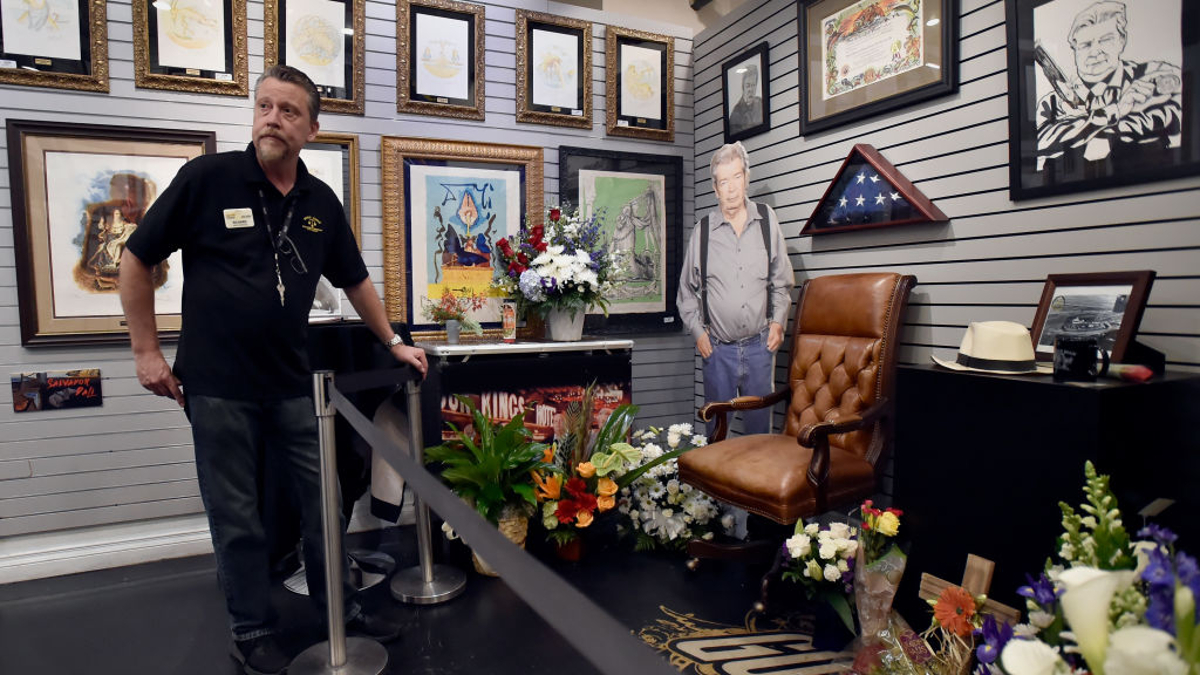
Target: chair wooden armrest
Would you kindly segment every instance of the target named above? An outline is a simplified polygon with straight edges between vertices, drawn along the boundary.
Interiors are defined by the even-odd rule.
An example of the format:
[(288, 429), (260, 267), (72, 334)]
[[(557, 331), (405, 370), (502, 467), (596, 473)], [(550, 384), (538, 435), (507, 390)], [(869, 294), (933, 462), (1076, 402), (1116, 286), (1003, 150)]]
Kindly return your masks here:
[(826, 510), (826, 485), (830, 471), (829, 436), (861, 429), (890, 414), (892, 403), (887, 399), (883, 399), (857, 415), (842, 417), (837, 420), (815, 423), (803, 426), (797, 436), (797, 443), (813, 450), (807, 473), (807, 479), (814, 489), (819, 514)]
[(728, 431), (728, 413), (739, 410), (754, 410), (772, 406), (791, 397), (791, 389), (784, 387), (764, 397), (752, 396), (741, 396), (728, 401), (707, 403), (698, 411), (698, 418), (706, 423), (715, 417), (717, 423), (709, 442), (717, 442), (725, 439)]

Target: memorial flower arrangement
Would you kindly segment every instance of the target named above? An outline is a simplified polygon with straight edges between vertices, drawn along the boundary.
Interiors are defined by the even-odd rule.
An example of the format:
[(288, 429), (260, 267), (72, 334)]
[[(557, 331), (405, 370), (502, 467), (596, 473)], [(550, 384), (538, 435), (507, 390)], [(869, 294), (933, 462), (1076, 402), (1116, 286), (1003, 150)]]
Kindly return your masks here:
[(463, 329), (470, 331), (477, 335), (482, 335), (482, 328), (478, 321), (471, 318), (470, 313), (482, 309), (486, 303), (486, 298), (482, 295), (471, 292), (462, 292), (455, 294), (450, 288), (444, 288), (440, 299), (435, 301), (427, 297), (422, 297), (422, 308), (424, 316), (429, 320), (440, 325), (444, 325), (451, 320), (457, 320)]
[(497, 242), (501, 270), (492, 285), (517, 303), (518, 309), (526, 313), (534, 311), (544, 316), (551, 309), (565, 310), (574, 313), (598, 307), (607, 312), (608, 303), (604, 296), (609, 289), (614, 260), (605, 249), (600, 222), (595, 213), (584, 219), (577, 209), (568, 213), (558, 207), (551, 207), (542, 222), (526, 223), (517, 234)]
[(692, 539), (712, 539), (718, 531), (732, 531), (734, 517), (730, 514), (723, 515), (717, 502), (703, 493), (679, 481), (677, 459), (661, 460), (667, 453), (680, 453), (706, 444), (707, 438), (701, 434), (694, 434), (691, 423), (672, 424), (666, 429), (650, 427), (633, 435), (637, 456), (630, 468), (635, 469), (654, 464), (622, 490), (618, 510), (622, 516), (620, 530), (635, 537), (635, 549), (640, 551), (658, 549), (682, 551)]
[(907, 557), (897, 544), (903, 512), (895, 508), (878, 509), (872, 500), (865, 500), (859, 508), (862, 520), (859, 535), (859, 544), (855, 569), (854, 593), (862, 645), (856, 654), (852, 669), (856, 673), (877, 673), (888, 672), (929, 673), (928, 663), (933, 657), (925, 645), (899, 615), (892, 611), (893, 602), (907, 562)]
[(854, 572), (859, 546), (858, 529), (844, 522), (820, 523), (797, 520), (793, 536), (785, 540), (782, 551), (784, 563), (782, 578), (800, 585), (808, 599), (823, 601), (833, 609), (851, 633), (855, 632), (854, 618), (848, 599), (853, 592)]
[[(922, 634), (932, 650), (932, 658), (930, 662), (938, 672), (954, 675), (964, 672), (973, 657), (975, 635), (983, 630), (985, 618), (981, 611), (986, 600), (985, 596), (975, 596), (960, 586), (951, 585), (946, 587), (937, 597), (929, 600), (933, 615), (930, 627)], [(988, 614), (987, 618), (991, 619), (988, 630), (995, 631), (999, 630), (994, 616)]]
[(1010, 675), (1088, 673), (1095, 675), (1195, 675), (1200, 672), (1200, 635), (1196, 599), (1200, 594), (1200, 569), (1195, 558), (1175, 548), (1177, 537), (1167, 529), (1150, 525), (1138, 531), (1134, 542), (1127, 533), (1107, 476), (1099, 475), (1090, 461), (1085, 467), (1085, 501), (1078, 511), (1062, 502), (1064, 532), (1056, 555), (1059, 562), (1049, 561), (1046, 570), (1018, 592), (1026, 598), (1028, 621), (1009, 631), (996, 627), (989, 633), (986, 619), (979, 634), (983, 642), (976, 651), (979, 674), (1006, 673)]

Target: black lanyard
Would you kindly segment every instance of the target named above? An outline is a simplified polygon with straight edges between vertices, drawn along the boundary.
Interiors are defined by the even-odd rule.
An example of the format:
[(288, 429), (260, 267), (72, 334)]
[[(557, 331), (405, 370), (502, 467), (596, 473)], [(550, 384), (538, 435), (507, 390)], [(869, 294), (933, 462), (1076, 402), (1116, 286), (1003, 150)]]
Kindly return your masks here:
[[(270, 229), (270, 217), (264, 193), (260, 187), (259, 192), (261, 206), (268, 239), (272, 247), (277, 284), (276, 288), (279, 294), (281, 306), (285, 306), (285, 287), (282, 277), (279, 259), (280, 248), (285, 239), (293, 217), (296, 199), (291, 201), (279, 231), (276, 235), (272, 235)], [(293, 243), (293, 249), (295, 256), (299, 254)]]

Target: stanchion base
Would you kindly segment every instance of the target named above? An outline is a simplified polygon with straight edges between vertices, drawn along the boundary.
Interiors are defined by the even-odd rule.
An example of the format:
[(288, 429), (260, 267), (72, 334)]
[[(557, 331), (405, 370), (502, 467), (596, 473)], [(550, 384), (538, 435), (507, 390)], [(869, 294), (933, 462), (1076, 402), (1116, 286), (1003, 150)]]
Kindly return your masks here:
[(388, 654), (384, 646), (373, 640), (365, 638), (346, 638), (346, 661), (342, 666), (335, 668), (330, 664), (329, 641), (323, 641), (308, 648), (294, 658), (287, 671), (290, 675), (380, 675), (388, 663)]
[(448, 601), (460, 595), (465, 590), (466, 576), (464, 572), (454, 567), (435, 563), (432, 570), (432, 581), (427, 584), (424, 580), (424, 575), (420, 566), (413, 567), (398, 571), (393, 576), (390, 583), (392, 596), (396, 599), (408, 603), (421, 605), (436, 604)]

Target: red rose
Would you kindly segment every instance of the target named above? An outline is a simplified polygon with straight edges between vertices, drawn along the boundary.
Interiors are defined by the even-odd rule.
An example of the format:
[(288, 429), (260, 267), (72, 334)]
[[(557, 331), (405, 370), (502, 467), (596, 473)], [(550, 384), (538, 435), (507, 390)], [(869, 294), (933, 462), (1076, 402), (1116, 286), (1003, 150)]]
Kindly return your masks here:
[(498, 243), (499, 248), (505, 257), (511, 258), (513, 254), (509, 241), (506, 239), (501, 239)]
[(529, 264), (529, 257), (523, 252), (518, 253), (516, 258), (517, 262), (524, 266)]
[(557, 222), (561, 217), (561, 210), (556, 207), (550, 209), (549, 215), (550, 221)]
[(535, 250), (540, 253), (546, 251), (549, 245), (544, 241), (542, 241), (534, 246)]

